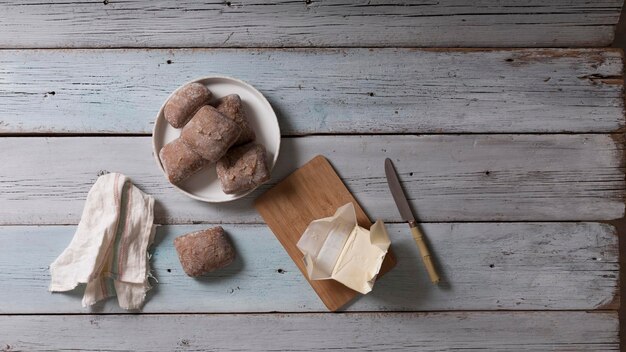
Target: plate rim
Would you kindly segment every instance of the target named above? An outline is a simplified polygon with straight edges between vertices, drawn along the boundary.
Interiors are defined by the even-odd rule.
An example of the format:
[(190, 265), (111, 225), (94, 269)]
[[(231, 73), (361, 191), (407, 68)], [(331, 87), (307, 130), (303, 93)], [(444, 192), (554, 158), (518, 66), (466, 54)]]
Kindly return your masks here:
[(168, 123), (163, 116), (162, 122), (160, 118), (163, 113), (164, 107), (174, 93), (186, 85), (212, 79), (221, 79), (234, 82), (241, 85), (250, 90), (259, 98), (263, 105), (270, 110), (274, 118), (275, 125), (278, 131), (278, 139), (275, 153), (269, 169), (270, 173), (273, 171), (279, 156), (282, 136), (276, 113), (267, 99), (260, 91), (250, 84), (240, 79), (223, 75), (211, 75), (209, 76), (203, 76), (189, 81), (182, 84), (172, 91), (164, 101), (156, 114), (155, 121), (152, 131), (152, 145), (153, 155), (157, 164), (161, 171), (167, 182), (180, 192), (193, 199), (208, 203), (225, 203), (239, 199), (251, 193), (259, 187), (260, 185), (242, 193), (233, 195), (233, 197), (228, 199), (211, 199), (199, 196), (189, 192), (170, 182), (165, 171), (159, 156), (160, 150), (157, 150), (156, 141), (156, 132), (162, 123)]

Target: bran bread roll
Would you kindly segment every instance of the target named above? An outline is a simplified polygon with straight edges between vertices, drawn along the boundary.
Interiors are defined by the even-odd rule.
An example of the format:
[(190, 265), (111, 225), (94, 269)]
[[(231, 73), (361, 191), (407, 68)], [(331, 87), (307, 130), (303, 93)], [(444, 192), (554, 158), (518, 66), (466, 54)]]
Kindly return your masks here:
[(238, 139), (235, 143), (235, 145), (239, 145), (254, 141), (255, 137), (255, 133), (249, 124), (242, 103), (240, 96), (236, 94), (231, 94), (218, 100), (215, 106), (218, 111), (238, 124), (241, 129), (241, 133)]
[(195, 277), (211, 272), (224, 267), (232, 263), (235, 257), (235, 251), (231, 244), (228, 240), (222, 227), (218, 226), (204, 230), (190, 233), (178, 237), (173, 241), (182, 267), (185, 272), (188, 276)]
[(164, 107), (164, 116), (171, 126), (175, 128), (181, 128), (191, 119), (196, 111), (202, 106), (208, 104), (212, 96), (212, 94), (206, 86), (198, 83), (190, 83), (175, 91), (166, 103)]
[(218, 161), (216, 168), (218, 177), (220, 180), (223, 191), (228, 194), (233, 194), (243, 192), (251, 189), (265, 182), (270, 179), (270, 173), (267, 161), (266, 151), (263, 146), (255, 143), (249, 143), (244, 145), (232, 148), (228, 153)]
[(180, 138), (194, 151), (210, 162), (214, 162), (220, 159), (237, 140), (241, 132), (240, 126), (232, 120), (224, 116), (211, 106), (205, 105), (199, 109), (190, 121), (183, 127)]
[(208, 161), (192, 150), (179, 138), (178, 138), (173, 141), (165, 145), (159, 152), (159, 156), (168, 179), (173, 184), (178, 185), (183, 181), (198, 171), (209, 163)]

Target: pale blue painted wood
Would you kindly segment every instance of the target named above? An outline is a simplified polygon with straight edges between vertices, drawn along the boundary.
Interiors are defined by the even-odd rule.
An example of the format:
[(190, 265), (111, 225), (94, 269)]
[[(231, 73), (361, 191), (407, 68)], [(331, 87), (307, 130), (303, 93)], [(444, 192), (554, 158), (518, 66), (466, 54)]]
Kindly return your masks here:
[(330, 1), (242, 0), (204, 2), (163, 0), (144, 2), (121, 0), (88, 2), (46, 1), (0, 1), (0, 12), (2, 16), (0, 47), (181, 47), (354, 46), (489, 47), (533, 46), (537, 47), (564, 46), (607, 46), (611, 44), (615, 25), (619, 18), (622, 0), (534, 0), (521, 2), (514, 0), (484, 1), (452, 0), (429, 1), (395, 0), (336, 0)]
[(398, 133), (577, 132), (612, 132), (624, 127), (623, 108), (622, 53), (611, 49), (557, 50), (553, 49), (495, 50), (333, 49), (270, 50), (266, 49), (221, 50), (154, 50), (131, 49), (127, 50), (0, 50), (0, 133), (150, 133), (159, 108), (171, 92), (184, 82), (207, 75), (227, 75), (247, 81), (267, 96), (276, 111), (284, 135), (350, 133)]
[(619, 350), (619, 323), (617, 313), (578, 312), (476, 312), (422, 313), (304, 314), (187, 315), (59, 316), (0, 316), (0, 330), (6, 334), (0, 336), (0, 343), (9, 351), (73, 351), (78, 350), (101, 351), (228, 351), (232, 352), (249, 351), (378, 351), (382, 352), (411, 351), (464, 351), (468, 350), (491, 351), (573, 351), (585, 351), (594, 352)]
[[(0, 133), (150, 133), (153, 118), (164, 97), (181, 82), (205, 74), (227, 74), (248, 80), (264, 92), (278, 111), (285, 135), (348, 133), (567, 132), (614, 132), (623, 129), (622, 62), (619, 52), (587, 50), (460, 51), (364, 50), (132, 50), (127, 51), (75, 50), (0, 51)], [(119, 316), (0, 316), (0, 346), (5, 350), (164, 350), (319, 349), (433, 350), (474, 348), (488, 350), (617, 350), (618, 346), (618, 313), (554, 312), (462, 312), (442, 313), (308, 314), (324, 308), (267, 228), (261, 225), (226, 225), (241, 256), (234, 265), (199, 281), (183, 276), (170, 241), (178, 234), (208, 225), (162, 227), (154, 254), (155, 270), (161, 282), (151, 295), (146, 311), (175, 313), (292, 311), (306, 314), (127, 315)], [(515, 1), (479, 4), (452, 0), (429, 4), (322, 2), (256, 2), (193, 3), (107, 1), (95, 3), (25, 1), (0, 3), (0, 47), (343, 46), (528, 46), (609, 45), (622, 0), (529, 2), (520, 7)], [(288, 161), (279, 166), (274, 181), (320, 151), (334, 157), (335, 165), (372, 215), (398, 220), (377, 167), (368, 163), (391, 155), (401, 162), (414, 205), (426, 220), (603, 219), (623, 216), (623, 176), (621, 142), (597, 136), (403, 137), (318, 138), (286, 141)], [(417, 253), (403, 225), (390, 225), (399, 260), (398, 267), (379, 282), (374, 293), (355, 302), (348, 310), (378, 310), (617, 309), (617, 239), (612, 228), (601, 224), (506, 224), (428, 224), (424, 226), (450, 285), (431, 287), (420, 269)], [(148, 138), (90, 139), (30, 139), (1, 141), (0, 223), (76, 223), (87, 190), (100, 170), (122, 171), (159, 198), (158, 217), (165, 222), (213, 221), (259, 222), (248, 200), (222, 207), (197, 204), (173, 192), (151, 162)], [(47, 294), (47, 265), (69, 242), (74, 226), (16, 226), (0, 228), (0, 313), (59, 313), (120, 312), (113, 301), (92, 311), (80, 309), (80, 294)]]
[[(438, 286), (431, 285), (406, 224), (389, 224), (388, 228), (398, 261), (397, 267), (379, 280), (370, 294), (359, 298), (345, 309), (352, 311), (515, 310), (570, 310), (613, 309), (617, 308), (618, 270), (617, 236), (612, 226), (595, 223), (432, 223), (422, 225), (442, 276), (442, 283)], [(159, 226), (153, 251), (154, 272), (159, 282), (149, 294), (144, 312), (157, 313), (270, 312), (274, 311), (291, 312), (327, 311), (324, 306), (266, 225), (223, 225), (237, 250), (237, 260), (230, 266), (199, 279), (188, 278), (181, 269), (173, 244), (174, 237), (209, 225)], [(75, 226), (3, 226), (0, 232), (0, 313), (56, 313), (123, 312), (114, 299), (92, 309), (82, 308), (80, 291), (67, 294), (46, 292), (49, 281), (48, 266), (69, 243)]]
[(0, 138), (0, 159), (3, 163), (0, 169), (0, 224), (76, 224), (79, 220), (87, 193), (99, 175), (104, 171), (124, 173), (143, 190), (156, 197), (156, 222), (174, 224), (200, 222), (257, 223), (263, 221), (252, 206), (253, 200), (264, 191), (318, 154), (325, 155), (348, 187), (371, 217), (392, 221), (401, 220), (386, 183), (383, 164), (386, 157), (393, 159), (418, 218), (423, 221), (509, 221), (608, 220), (622, 217), (624, 210), (623, 196), (626, 185), (624, 178), (622, 142), (606, 135), (455, 135), (405, 136), (316, 136), (300, 138), (283, 138), (279, 158), (269, 183), (242, 199), (230, 203), (210, 204), (196, 201), (177, 191), (168, 183), (152, 157), (151, 137), (124, 137)]

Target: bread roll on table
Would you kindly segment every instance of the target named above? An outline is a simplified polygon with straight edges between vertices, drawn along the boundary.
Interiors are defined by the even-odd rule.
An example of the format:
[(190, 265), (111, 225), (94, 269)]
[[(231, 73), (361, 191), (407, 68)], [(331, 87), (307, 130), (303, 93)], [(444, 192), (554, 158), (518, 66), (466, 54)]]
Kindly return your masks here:
[(235, 251), (231, 244), (228, 240), (222, 227), (219, 226), (208, 229), (194, 232), (177, 237), (174, 241), (174, 243), (178, 256), (183, 269), (188, 276), (195, 277), (224, 267), (232, 263), (235, 257)]

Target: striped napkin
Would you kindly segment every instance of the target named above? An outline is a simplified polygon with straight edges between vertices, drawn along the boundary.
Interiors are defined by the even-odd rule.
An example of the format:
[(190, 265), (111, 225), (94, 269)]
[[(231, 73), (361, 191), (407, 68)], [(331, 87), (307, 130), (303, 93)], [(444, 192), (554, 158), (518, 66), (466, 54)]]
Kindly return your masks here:
[(147, 292), (151, 287), (148, 281), (150, 275), (148, 248), (154, 239), (153, 211), (154, 199), (134, 186), (126, 176), (118, 173), (110, 173), (99, 177), (89, 192), (79, 225), (70, 244), (50, 266), (51, 282), (49, 289), (52, 293), (72, 290), (78, 285), (85, 282), (86, 286), (82, 302), (83, 306), (90, 306), (103, 299), (117, 295), (119, 306), (125, 309), (139, 309), (143, 304)]

